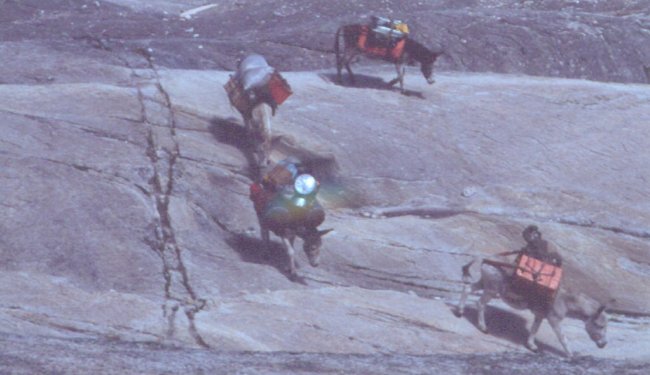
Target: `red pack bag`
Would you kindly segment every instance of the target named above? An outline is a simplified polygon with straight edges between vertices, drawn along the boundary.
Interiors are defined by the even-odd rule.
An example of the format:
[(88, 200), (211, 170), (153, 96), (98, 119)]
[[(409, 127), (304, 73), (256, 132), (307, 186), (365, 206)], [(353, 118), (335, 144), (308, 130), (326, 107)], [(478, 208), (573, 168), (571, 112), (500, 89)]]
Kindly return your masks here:
[(279, 72), (275, 71), (272, 75), (268, 83), (268, 87), (270, 94), (274, 101), (276, 105), (281, 105), (292, 93), (291, 88), (286, 80), (281, 76)]

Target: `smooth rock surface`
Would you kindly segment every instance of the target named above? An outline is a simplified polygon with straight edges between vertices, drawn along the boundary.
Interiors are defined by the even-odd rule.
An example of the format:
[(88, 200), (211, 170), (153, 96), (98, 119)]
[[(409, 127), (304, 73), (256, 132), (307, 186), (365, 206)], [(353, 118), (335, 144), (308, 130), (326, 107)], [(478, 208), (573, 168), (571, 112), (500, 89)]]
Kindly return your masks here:
[[(193, 1), (54, 1), (0, 1), (0, 341), (0, 373), (163, 373), (167, 372), (256, 373), (426, 373), (432, 368), (451, 373), (558, 371), (647, 372), (650, 355), (650, 260), (649, 152), (650, 91), (636, 67), (649, 57), (648, 8), (644, 2), (513, 2), (507, 1), (425, 2), (361, 2), (339, 7), (323, 3), (228, 1), (192, 12), (205, 3)], [(287, 260), (276, 237), (270, 250), (263, 247), (248, 190), (252, 177), (249, 150), (239, 115), (230, 105), (223, 88), (238, 57), (253, 50), (268, 55), (270, 64), (280, 67), (294, 92), (273, 117), (273, 162), (293, 154), (307, 160), (322, 183), (321, 198), (328, 215), (322, 227), (336, 229), (325, 237), (320, 266), (313, 269), (299, 251), (301, 282), (291, 282), (286, 273)], [(545, 322), (538, 337), (543, 354), (534, 356), (523, 346), (532, 314), (514, 311), (497, 301), (487, 312), (488, 335), (476, 329), (476, 310), (469, 306), (465, 319), (452, 314), (461, 289), (461, 266), (473, 259), (523, 247), (522, 229), (535, 223), (565, 258), (565, 286), (605, 302), (614, 299), (606, 349), (600, 350), (590, 341), (580, 320), (567, 319), (562, 326), (579, 359), (563, 362), (560, 343)], [(360, 78), (357, 87), (336, 84), (330, 44), (336, 26), (373, 12), (407, 19), (417, 32), (445, 45), (449, 55), (436, 66), (436, 84), (428, 86), (416, 67), (407, 69), (407, 96), (384, 86), (394, 75), (392, 66), (367, 61), (354, 67)], [(524, 54), (489, 55), (483, 42), (462, 47), (455, 39), (436, 32), (446, 21), (461, 38), (489, 37), (494, 26), (504, 34), (513, 23), (526, 25), (526, 48), (550, 47), (549, 64)], [(596, 41), (607, 44), (608, 55), (590, 54), (588, 61), (566, 69), (571, 59)], [(584, 24), (596, 19), (606, 37), (583, 38)], [(305, 48), (309, 30), (324, 47)], [(510, 51), (513, 44), (504, 37), (493, 44)], [(580, 48), (549, 41), (561, 38), (580, 44)], [(502, 368), (504, 361), (516, 361), (523, 367)], [(282, 29), (270, 14), (291, 26)]]

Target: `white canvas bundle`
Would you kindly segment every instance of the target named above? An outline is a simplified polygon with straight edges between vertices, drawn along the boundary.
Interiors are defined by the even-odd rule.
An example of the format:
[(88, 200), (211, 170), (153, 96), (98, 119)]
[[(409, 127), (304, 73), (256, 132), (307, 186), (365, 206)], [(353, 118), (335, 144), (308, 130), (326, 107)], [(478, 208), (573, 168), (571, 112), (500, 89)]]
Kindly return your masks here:
[(255, 54), (247, 56), (244, 60), (241, 61), (236, 74), (236, 78), (240, 80), (244, 90), (248, 90), (257, 87), (263, 86), (267, 84), (274, 70), (267, 62), (263, 56)]

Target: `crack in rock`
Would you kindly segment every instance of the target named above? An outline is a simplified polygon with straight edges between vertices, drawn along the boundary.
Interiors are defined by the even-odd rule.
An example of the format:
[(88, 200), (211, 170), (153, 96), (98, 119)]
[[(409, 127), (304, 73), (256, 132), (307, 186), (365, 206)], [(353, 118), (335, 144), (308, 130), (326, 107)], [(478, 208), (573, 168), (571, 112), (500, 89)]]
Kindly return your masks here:
[[(450, 289), (428, 285), (416, 282), (417, 281), (426, 281), (416, 276), (406, 276), (373, 269), (353, 264), (348, 264), (347, 267), (353, 270), (357, 274), (361, 274), (368, 278), (401, 286), (411, 288), (415, 288), (426, 291), (431, 291), (440, 292), (445, 294), (456, 293), (456, 291)], [(410, 278), (416, 281), (400, 280), (400, 278)]]
[[(144, 56), (155, 77), (155, 87), (164, 100), (164, 106), (168, 112), (168, 134), (160, 133), (155, 131), (156, 127), (151, 124), (147, 117), (146, 98), (138, 85), (138, 99), (140, 103), (142, 122), (149, 125), (146, 153), (153, 168), (153, 175), (149, 181), (152, 192), (152, 197), (157, 214), (154, 225), (154, 239), (147, 240), (150, 247), (158, 254), (162, 261), (164, 282), (165, 302), (162, 307), (164, 316), (167, 320), (167, 337), (173, 337), (176, 331), (176, 318), (179, 310), (185, 314), (189, 323), (189, 333), (198, 345), (204, 347), (209, 347), (196, 328), (195, 315), (206, 307), (206, 300), (198, 297), (191, 284), (188, 272), (183, 261), (182, 250), (177, 242), (169, 208), (174, 188), (174, 176), (176, 164), (180, 157), (180, 146), (176, 136), (176, 118), (170, 95), (162, 85), (158, 72), (152, 61), (150, 54), (145, 50), (137, 50), (140, 54)], [(171, 142), (171, 146), (161, 146), (158, 137), (167, 136)]]
[(550, 221), (554, 221), (558, 223), (567, 225), (583, 227), (587, 228), (598, 229), (612, 232), (617, 234), (621, 234), (645, 240), (650, 239), (650, 231), (641, 229), (626, 228), (613, 226), (609, 226), (595, 223), (596, 222), (590, 221), (584, 222), (580, 221), (562, 218), (553, 220), (552, 218)]
[(366, 210), (359, 212), (360, 216), (373, 219), (390, 218), (405, 216), (418, 216), (423, 218), (442, 219), (458, 215), (476, 215), (493, 216), (521, 220), (533, 220), (541, 222), (553, 222), (561, 224), (602, 230), (646, 240), (650, 238), (650, 231), (645, 229), (637, 228), (628, 228), (610, 225), (599, 224), (591, 220), (578, 220), (562, 217), (543, 217), (537, 216), (497, 213), (486, 210), (472, 210), (452, 208), (436, 207), (424, 207), (420, 208), (404, 207), (399, 207), (382, 210)]
[(263, 40), (261, 41), (267, 43), (271, 44), (275, 44), (288, 47), (303, 49), (303, 50), (321, 53), (332, 53), (335, 51), (332, 49), (320, 49), (311, 47), (282, 41), (270, 40)]
[(371, 317), (373, 319), (386, 322), (390, 322), (401, 323), (405, 326), (410, 328), (415, 327), (441, 333), (452, 333), (452, 331), (446, 330), (420, 320), (412, 319), (400, 315), (377, 309), (369, 308), (368, 310), (372, 312)]
[(106, 335), (107, 331), (116, 331), (127, 332), (128, 334), (139, 335), (155, 339), (159, 338), (156, 334), (124, 325), (117, 324), (108, 326), (91, 321), (75, 319), (76, 320), (70, 320), (64, 317), (49, 314), (41, 312), (36, 312), (30, 311), (18, 306), (7, 306), (1, 310), (7, 310), (6, 312), (13, 317), (37, 325), (42, 325), (53, 328), (57, 330), (62, 330), (83, 335), (94, 336), (102, 334)]
[(133, 182), (127, 178), (114, 173), (108, 173), (103, 170), (82, 164), (71, 162), (62, 161), (54, 159), (42, 157), (31, 157), (29, 158), (40, 160), (74, 169), (86, 173), (105, 178), (112, 183), (122, 184), (126, 186), (130, 186), (134, 187), (144, 195), (150, 197), (151, 193), (143, 187)]
[[(88, 128), (85, 124), (67, 119), (53, 119), (43, 116), (30, 113), (19, 112), (6, 110), (0, 110), (0, 112), (22, 117), (46, 125), (51, 128), (52, 127), (59, 124), (64, 124), (69, 127), (101, 138), (128, 143), (132, 145), (139, 146), (138, 144), (130, 140), (126, 137), (92, 128)], [(126, 121), (142, 123), (142, 120), (136, 120), (123, 117), (112, 117), (114, 118)]]

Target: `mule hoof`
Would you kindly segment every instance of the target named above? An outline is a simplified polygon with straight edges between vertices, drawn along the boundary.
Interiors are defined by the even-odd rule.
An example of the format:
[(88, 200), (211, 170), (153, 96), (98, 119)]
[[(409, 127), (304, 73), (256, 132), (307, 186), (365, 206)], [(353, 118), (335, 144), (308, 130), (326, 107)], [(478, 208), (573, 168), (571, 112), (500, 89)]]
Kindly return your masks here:
[(526, 342), (525, 345), (526, 348), (535, 353), (539, 353), (539, 349), (537, 345), (533, 343), (529, 342)]
[(304, 285), (307, 285), (306, 279), (304, 277), (297, 274), (293, 274), (289, 276), (289, 280), (292, 282), (297, 283)]

